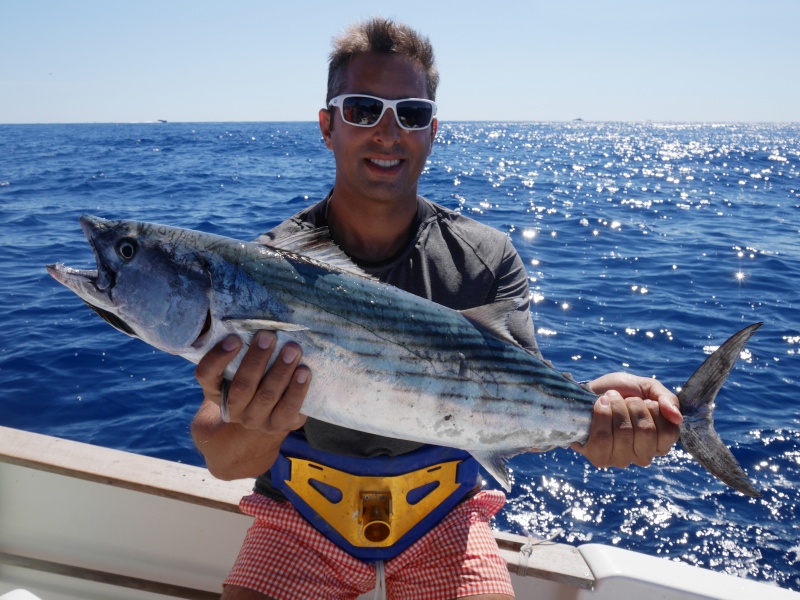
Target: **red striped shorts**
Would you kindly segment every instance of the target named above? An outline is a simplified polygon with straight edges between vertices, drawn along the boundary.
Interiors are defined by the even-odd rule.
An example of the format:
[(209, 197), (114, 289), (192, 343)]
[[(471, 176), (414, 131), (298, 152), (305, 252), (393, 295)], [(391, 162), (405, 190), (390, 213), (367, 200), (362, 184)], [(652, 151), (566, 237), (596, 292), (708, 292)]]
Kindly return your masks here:
[[(244, 513), (256, 517), (248, 531), (237, 559), (224, 585), (236, 585), (257, 591), (277, 600), (335, 600), (354, 599), (376, 587), (376, 565), (357, 560), (334, 544), (313, 527), (288, 502), (279, 502), (259, 494), (253, 494), (242, 499), (240, 507)], [(505, 495), (497, 491), (481, 491), (475, 496), (459, 504), (435, 527), (398, 556), (386, 562), (384, 569), (387, 597), (396, 599), (443, 600), (465, 596), (496, 593), (514, 596), (506, 561), (500, 555), (488, 522), (505, 504)]]

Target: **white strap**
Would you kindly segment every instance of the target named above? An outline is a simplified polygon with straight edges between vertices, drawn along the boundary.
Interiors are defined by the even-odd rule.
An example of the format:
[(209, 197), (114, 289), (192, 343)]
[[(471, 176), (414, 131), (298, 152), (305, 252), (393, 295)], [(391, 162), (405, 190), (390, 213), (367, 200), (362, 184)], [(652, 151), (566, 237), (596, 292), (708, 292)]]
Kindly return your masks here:
[(385, 569), (385, 565), (383, 561), (378, 561), (375, 563), (376, 577), (376, 582), (374, 600), (386, 600), (386, 590)]
[(519, 552), (517, 568), (517, 575), (523, 577), (527, 576), (528, 564), (535, 542), (534, 538), (529, 535), (527, 542), (520, 548)]

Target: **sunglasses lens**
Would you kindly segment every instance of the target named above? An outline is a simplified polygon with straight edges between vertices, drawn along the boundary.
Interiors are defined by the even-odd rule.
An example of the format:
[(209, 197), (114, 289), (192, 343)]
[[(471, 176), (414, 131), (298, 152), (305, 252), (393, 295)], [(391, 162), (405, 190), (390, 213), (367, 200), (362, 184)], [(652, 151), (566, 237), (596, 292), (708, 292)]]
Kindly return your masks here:
[[(343, 118), (351, 124), (362, 126), (374, 126), (380, 118), (384, 108), (384, 102), (380, 99), (364, 96), (345, 96), (341, 105)], [(431, 124), (434, 112), (433, 107), (430, 103), (414, 100), (405, 100), (397, 103), (396, 110), (396, 116), (401, 126), (407, 129), (424, 129)]]
[(397, 116), (402, 126), (411, 129), (420, 129), (428, 127), (431, 124), (433, 116), (433, 107), (428, 103), (412, 100), (400, 102), (397, 107)]
[(378, 99), (360, 96), (350, 96), (345, 98), (342, 107), (342, 112), (345, 120), (353, 124), (365, 126), (374, 125), (379, 120), (383, 107), (383, 103)]

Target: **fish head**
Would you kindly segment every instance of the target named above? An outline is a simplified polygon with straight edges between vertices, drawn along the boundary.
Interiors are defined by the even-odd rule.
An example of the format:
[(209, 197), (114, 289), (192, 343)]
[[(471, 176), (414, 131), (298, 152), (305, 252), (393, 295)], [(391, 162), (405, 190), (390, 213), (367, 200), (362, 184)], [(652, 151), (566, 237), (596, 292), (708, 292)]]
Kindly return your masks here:
[(79, 270), (60, 264), (47, 265), (49, 273), (85, 301), (94, 311), (115, 328), (166, 352), (182, 355), (204, 337), (210, 327), (210, 299), (211, 277), (202, 255), (185, 230), (131, 221), (113, 221), (85, 215), (79, 220), (98, 264), (96, 270)]

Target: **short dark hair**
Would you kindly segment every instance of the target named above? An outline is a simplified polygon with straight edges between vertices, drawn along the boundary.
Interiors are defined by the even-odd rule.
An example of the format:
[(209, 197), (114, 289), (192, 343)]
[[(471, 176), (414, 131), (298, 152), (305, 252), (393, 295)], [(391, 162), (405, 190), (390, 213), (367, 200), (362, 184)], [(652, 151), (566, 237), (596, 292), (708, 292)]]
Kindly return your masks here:
[(345, 83), (346, 71), (352, 59), (357, 56), (370, 53), (381, 54), (396, 54), (418, 61), (426, 74), (426, 91), (429, 99), (434, 100), (439, 81), (439, 74), (435, 64), (434, 52), (430, 40), (407, 25), (382, 18), (372, 18), (352, 25), (341, 35), (334, 38), (332, 51), (329, 58), (328, 83), (326, 105), (334, 97), (342, 93)]

